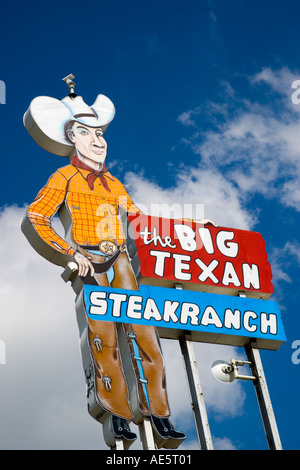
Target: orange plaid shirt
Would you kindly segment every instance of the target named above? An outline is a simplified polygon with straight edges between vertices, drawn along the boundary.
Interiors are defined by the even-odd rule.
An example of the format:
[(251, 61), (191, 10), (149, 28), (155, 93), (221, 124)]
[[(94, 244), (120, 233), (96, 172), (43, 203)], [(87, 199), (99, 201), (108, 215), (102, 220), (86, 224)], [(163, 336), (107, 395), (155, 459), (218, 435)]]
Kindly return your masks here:
[(78, 168), (70, 164), (57, 170), (49, 179), (46, 185), (39, 193), (28, 209), (27, 216), (38, 234), (47, 244), (61, 253), (73, 256), (75, 252), (74, 243), (70, 244), (55, 232), (51, 224), (51, 220), (61, 206), (65, 204), (72, 220), (71, 239), (77, 245), (84, 245), (97, 246), (101, 240), (109, 240), (121, 245), (126, 241), (119, 216), (119, 206), (128, 212), (141, 212), (133, 203), (121, 182), (114, 177), (108, 172), (106, 174), (110, 192), (104, 188), (98, 177), (94, 183), (94, 190), (90, 189), (87, 183), (86, 178), (90, 171)]

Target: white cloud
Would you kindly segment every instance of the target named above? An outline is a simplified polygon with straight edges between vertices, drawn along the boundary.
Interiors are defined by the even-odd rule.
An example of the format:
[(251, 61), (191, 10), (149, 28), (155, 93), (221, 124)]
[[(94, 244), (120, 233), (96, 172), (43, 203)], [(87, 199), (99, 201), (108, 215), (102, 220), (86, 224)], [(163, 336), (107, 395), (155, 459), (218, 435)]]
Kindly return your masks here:
[(216, 438), (215, 441), (215, 445), (214, 449), (217, 450), (236, 450), (236, 446), (233, 444), (231, 440), (226, 437), (222, 437), (224, 438)]
[[(260, 93), (264, 85), (263, 94), (259, 101), (238, 98), (235, 92), (228, 84), (224, 84), (223, 103), (204, 103), (200, 108), (198, 104), (194, 109), (182, 112), (178, 120), (190, 128), (193, 134), (183, 140), (199, 158), (198, 169), (193, 168), (186, 171), (186, 183), (190, 185), (189, 172), (198, 172), (199, 177), (197, 183), (200, 194), (205, 191), (201, 185), (210, 192), (206, 199), (210, 199), (212, 192), (219, 201), (220, 191), (226, 180), (227, 196), (224, 202), (228, 203), (229, 212), (235, 212), (235, 218), (232, 222), (232, 216), (226, 213), (227, 226), (239, 219), (251, 227), (255, 224), (257, 214), (249, 214), (249, 205), (246, 207), (246, 201), (250, 201), (253, 195), (260, 194), (267, 198), (277, 199), (281, 204), (300, 211), (300, 121), (299, 117), (300, 105), (292, 103), (292, 95), (295, 91), (291, 84), (300, 76), (286, 68), (275, 71), (266, 68), (248, 80), (249, 90)], [(209, 130), (197, 128), (197, 117), (200, 111), (211, 124)], [(211, 172), (215, 179), (201, 180), (200, 173)], [(177, 183), (175, 190), (179, 188)]]
[(197, 109), (195, 110), (190, 110), (182, 113), (178, 116), (177, 121), (186, 126), (196, 126), (194, 119), (191, 118), (199, 113)]
[[(297, 96), (297, 85), (296, 81), (299, 80), (300, 75), (298, 71), (293, 71), (286, 67), (276, 70), (266, 67), (249, 79), (252, 84), (265, 84), (269, 88), (268, 93), (273, 92), (273, 97), (278, 100), (278, 98), (282, 100), (285, 107), (295, 112), (300, 112), (300, 109), (294, 101), (295, 101), (292, 97), (292, 95)], [(275, 98), (275, 94), (278, 96)]]
[[(0, 365), (1, 392), (0, 411), (2, 425), (0, 431), (0, 449), (107, 449), (103, 439), (101, 425), (89, 416), (86, 407), (84, 376), (80, 357), (78, 332), (74, 304), (75, 296), (70, 286), (60, 278), (61, 268), (52, 265), (37, 254), (30, 246), (20, 230), (19, 225), (25, 209), (17, 207), (6, 207), (0, 214), (0, 225), (2, 237), (0, 271), (1, 275), (0, 296), (1, 302), (0, 325), (0, 338), (6, 344), (6, 365)], [(226, 358), (230, 359), (235, 354), (233, 348), (227, 347), (195, 344), (195, 350), (208, 411), (212, 416), (229, 417), (243, 413), (244, 393), (240, 383), (224, 389), (212, 376), (210, 366), (215, 359)], [(178, 428), (188, 429), (189, 439), (185, 444), (185, 449), (195, 445), (195, 435), (190, 401), (182, 359), (178, 342), (162, 340), (167, 370), (168, 392), (172, 413), (172, 419)], [(135, 443), (135, 448), (139, 448), (139, 443)], [(233, 406), (234, 401), (238, 407)]]
[(272, 267), (272, 271), (273, 277), (272, 281), (278, 302), (280, 302), (280, 309), (285, 310), (286, 308), (285, 303), (283, 300), (284, 296), (283, 291), (283, 286), (282, 281), (286, 283), (292, 283), (295, 272), (294, 270), (291, 276), (291, 267), (296, 268), (300, 268), (300, 243), (296, 240), (290, 240), (285, 243), (283, 247), (273, 247), (270, 253), (270, 262)]
[[(187, 168), (181, 170), (175, 182), (174, 187), (166, 189), (160, 187), (150, 182), (141, 175), (130, 172), (126, 174), (125, 181), (126, 187), (136, 203), (141, 209), (152, 215), (157, 215), (169, 217), (168, 209), (172, 209), (171, 213), (171, 217), (183, 217), (197, 219), (205, 217), (214, 221), (220, 226), (224, 226), (248, 229), (253, 226), (256, 220), (255, 212), (251, 213), (243, 207), (243, 202), (240, 197), (238, 189), (230, 182), (218, 171), (212, 168), (199, 167)], [(167, 213), (159, 212), (160, 209), (165, 209)]]

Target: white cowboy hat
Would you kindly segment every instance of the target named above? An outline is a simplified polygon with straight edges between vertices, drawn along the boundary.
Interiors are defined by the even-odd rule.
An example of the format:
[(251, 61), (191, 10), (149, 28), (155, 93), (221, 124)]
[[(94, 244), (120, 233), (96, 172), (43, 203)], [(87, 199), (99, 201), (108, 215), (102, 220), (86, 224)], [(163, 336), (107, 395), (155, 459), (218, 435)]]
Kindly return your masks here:
[(103, 95), (99, 94), (92, 106), (88, 106), (83, 100), (81, 96), (76, 96), (74, 99), (68, 96), (61, 100), (45, 96), (40, 96), (32, 100), (28, 109), (24, 115), (23, 120), (25, 127), (31, 136), (41, 147), (50, 152), (62, 156), (69, 156), (74, 146), (66, 137), (65, 132), (65, 124), (69, 121), (76, 121), (90, 127), (101, 127), (104, 133), (115, 114), (115, 109), (111, 100)]

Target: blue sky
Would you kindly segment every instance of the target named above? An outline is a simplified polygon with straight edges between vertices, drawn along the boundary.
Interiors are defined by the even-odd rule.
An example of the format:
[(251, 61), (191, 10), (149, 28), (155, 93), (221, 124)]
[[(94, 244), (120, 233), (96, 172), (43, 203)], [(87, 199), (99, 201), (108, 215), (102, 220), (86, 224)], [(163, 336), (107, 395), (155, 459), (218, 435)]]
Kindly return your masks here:
[[(292, 82), (300, 79), (299, 52), (299, 4), (294, 1), (239, 1), (205, 0), (181, 2), (174, 0), (144, 2), (113, 0), (106, 2), (55, 2), (49, 4), (30, 2), (8, 2), (1, 7), (1, 78), (6, 84), (6, 104), (0, 104), (2, 156), (4, 168), (1, 174), (2, 279), (1, 338), (7, 346), (7, 365), (0, 365), (0, 380), (3, 398), (0, 405), (6, 426), (0, 430), (2, 448), (83, 448), (96, 447), (99, 430), (86, 414), (85, 403), (81, 401), (82, 374), (77, 347), (75, 318), (72, 313), (72, 292), (61, 282), (59, 269), (38, 258), (19, 232), (19, 221), (26, 207), (56, 168), (67, 164), (66, 159), (54, 156), (39, 148), (28, 135), (21, 119), (33, 97), (44, 95), (62, 99), (68, 92), (62, 78), (71, 73), (75, 74), (76, 91), (90, 105), (99, 93), (109, 96), (116, 106), (116, 116), (106, 135), (109, 147), (107, 165), (125, 184), (136, 203), (205, 204), (205, 215), (223, 226), (254, 230), (263, 234), (273, 270), (275, 293), (272, 298), (279, 303), (288, 340), (277, 352), (262, 351), (261, 355), (283, 446), (287, 449), (300, 449), (297, 426), (300, 415), (298, 395), (300, 365), (292, 362), (293, 342), (300, 339), (298, 309), (300, 262), (299, 226), (300, 218), (300, 105), (292, 102)], [(231, 384), (231, 388), (212, 382), (206, 367), (214, 354), (216, 359), (230, 359), (224, 347), (216, 352), (196, 346), (197, 356), (206, 396), (212, 434), (217, 448), (251, 449), (267, 448), (252, 384)], [(174, 405), (176, 422), (190, 434), (185, 448), (194, 448), (196, 438), (190, 413)], [(43, 367), (39, 347), (45, 324), (57, 343), (53, 361), (45, 355), (47, 366)], [(72, 345), (62, 354), (57, 344), (63, 345), (62, 327), (73, 328)], [(27, 344), (24, 371), (21, 376), (18, 368), (19, 336)], [(70, 402), (66, 399), (69, 379), (77, 390)], [(69, 359), (72, 363), (73, 378), (63, 375)], [(174, 345), (166, 345), (166, 355), (172, 359)], [(15, 289), (20, 289), (22, 301), (13, 300)], [(19, 386), (26, 391), (22, 396), (13, 396)], [(46, 381), (39, 375), (45, 370), (50, 370)], [(170, 383), (175, 384), (171, 366)], [(28, 432), (28, 422), (31, 418), (33, 425)], [(56, 358), (60, 367), (52, 365)], [(52, 291), (58, 292), (54, 301)]]

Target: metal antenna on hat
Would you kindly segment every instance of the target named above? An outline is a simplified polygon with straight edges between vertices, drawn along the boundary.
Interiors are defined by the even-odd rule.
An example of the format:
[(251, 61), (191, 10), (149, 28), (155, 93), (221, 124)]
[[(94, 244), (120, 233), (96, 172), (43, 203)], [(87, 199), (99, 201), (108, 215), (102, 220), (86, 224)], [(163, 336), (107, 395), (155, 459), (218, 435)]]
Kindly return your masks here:
[(73, 81), (74, 77), (75, 78), (73, 74), (69, 74), (69, 75), (62, 79), (68, 86), (69, 88), (70, 93), (69, 94), (70, 98), (74, 99), (77, 96), (75, 92), (74, 93), (75, 83)]

